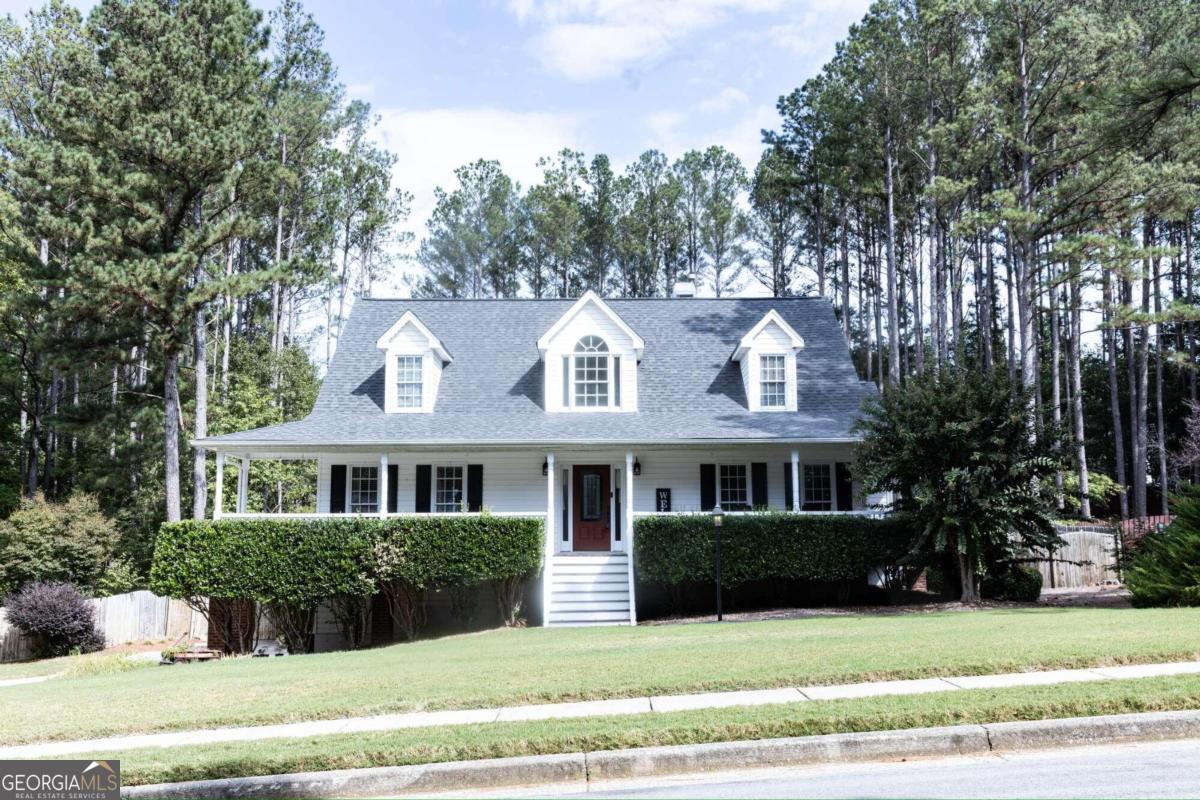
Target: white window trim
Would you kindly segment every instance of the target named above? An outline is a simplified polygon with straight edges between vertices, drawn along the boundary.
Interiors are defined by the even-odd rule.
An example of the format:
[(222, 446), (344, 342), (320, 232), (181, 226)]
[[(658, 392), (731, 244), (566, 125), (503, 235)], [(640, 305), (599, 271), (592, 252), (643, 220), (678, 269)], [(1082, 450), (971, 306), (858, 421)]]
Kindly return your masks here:
[[(751, 411), (767, 413), (794, 412), (798, 410), (797, 394), (796, 359), (795, 353), (776, 349), (756, 349), (748, 356), (751, 360), (748, 375), (750, 383), (748, 400)], [(785, 388), (784, 402), (783, 406), (763, 406), (761, 400), (761, 359), (765, 356), (782, 356), (784, 360)]]
[[(614, 357), (612, 353), (571, 352), (569, 359), (568, 392), (569, 410), (577, 412), (602, 412), (620, 410), (620, 406), (615, 403), (615, 390)], [(577, 404), (576, 373), (578, 359), (585, 357), (605, 357), (607, 380), (606, 405), (587, 406)]]
[[(448, 513), (467, 512), (469, 505), (468, 475), (469, 471), (465, 463), (452, 462), (448, 463), (433, 464), (431, 468), (430, 491), (430, 511), (436, 513)], [(459, 468), (462, 472), (462, 507), (454, 512), (439, 511), (437, 500), (437, 475), (438, 469)]]
[[(788, 368), (789, 364), (788, 354), (781, 352), (759, 352), (757, 356), (757, 366), (758, 370), (757, 381), (757, 392), (760, 409), (764, 411), (777, 410), (786, 410), (788, 405), (789, 372)], [(778, 405), (767, 405), (763, 403), (763, 388), (764, 384), (763, 377), (764, 361), (769, 358), (774, 359), (782, 359), (783, 382), (783, 403)], [(779, 383), (779, 381), (772, 381), (769, 383)]]
[[(398, 353), (388, 355), (394, 359), (395, 366), (392, 389), (395, 394), (395, 411), (400, 412), (423, 411), (426, 401), (427, 384), (425, 372), (425, 356), (421, 353)], [(400, 379), (400, 359), (417, 359), (418, 382), (420, 402), (415, 405), (401, 405), (399, 389)]]
[(809, 462), (801, 461), (799, 466), (800, 474), (799, 478), (800, 500), (800, 507), (803, 512), (807, 503), (807, 488), (805, 478), (805, 468), (811, 466), (824, 466), (829, 469), (830, 487), (830, 506), (829, 511), (837, 511), (837, 479), (836, 462), (813, 461)]
[(716, 464), (716, 502), (726, 511), (744, 509), (731, 509), (722, 503), (721, 467), (742, 467), (745, 471), (745, 485), (746, 509), (753, 510), (752, 471), (752, 464), (748, 462), (725, 462)]
[[(378, 464), (349, 464), (347, 470), (344, 507), (347, 513), (354, 514), (378, 514), (381, 504), (380, 491), (380, 477)], [(374, 469), (376, 474), (375, 487), (375, 510), (355, 511), (353, 501), (354, 469)]]

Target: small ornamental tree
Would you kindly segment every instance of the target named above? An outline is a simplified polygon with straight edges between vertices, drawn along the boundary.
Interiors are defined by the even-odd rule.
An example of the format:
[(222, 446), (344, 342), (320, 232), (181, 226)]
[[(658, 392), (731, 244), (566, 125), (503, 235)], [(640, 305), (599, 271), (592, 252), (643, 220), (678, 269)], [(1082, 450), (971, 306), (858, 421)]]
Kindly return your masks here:
[(911, 514), (918, 534), (914, 550), (949, 555), (958, 563), (962, 602), (978, 602), (980, 578), (985, 569), (985, 554), (1013, 554), (1021, 548), (1044, 548), (1062, 543), (1049, 521), (1052, 507), (1046, 479), (1057, 467), (1048, 444), (1033, 437), (1028, 421), (1026, 397), (1019, 391), (1014, 394), (1005, 373), (981, 374), (966, 370), (951, 370), (919, 377), (868, 402), (856, 429), (865, 437), (857, 455), (855, 471), (867, 492), (894, 492), (896, 509)]
[(8, 600), (6, 606), (7, 619), (18, 629), (35, 640), (37, 655), (44, 657), (54, 657), (66, 655), (75, 650), (86, 653), (104, 649), (104, 637), (97, 628), (95, 610), (74, 585), (63, 582), (46, 582), (38, 581), (26, 585)]
[(1173, 498), (1174, 521), (1164, 530), (1146, 535), (1140, 542), (1124, 577), (1125, 584), (1130, 589), (1134, 606), (1200, 606), (1200, 487), (1185, 484), (1181, 486), (1181, 492)]
[(74, 494), (61, 503), (48, 502), (40, 495), (24, 502), (8, 519), (0, 520), (0, 596), (13, 592), (31, 581), (67, 581), (86, 589), (94, 586), (101, 577), (117, 543), (118, 533), (113, 522), (101, 512), (98, 501), (94, 495)]

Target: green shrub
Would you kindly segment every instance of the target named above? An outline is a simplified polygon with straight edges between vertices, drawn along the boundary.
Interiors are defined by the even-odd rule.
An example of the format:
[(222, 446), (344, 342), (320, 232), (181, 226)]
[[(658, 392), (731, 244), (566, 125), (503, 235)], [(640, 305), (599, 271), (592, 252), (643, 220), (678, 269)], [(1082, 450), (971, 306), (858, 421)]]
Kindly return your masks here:
[(1124, 582), (1131, 592), (1134, 606), (1200, 606), (1200, 487), (1185, 486), (1173, 502), (1175, 518), (1165, 530), (1148, 534), (1140, 541), (1124, 576)]
[(293, 651), (308, 648), (311, 612), (321, 601), (334, 601), (340, 621), (356, 640), (363, 637), (362, 605), (351, 599), (385, 592), (394, 616), (411, 639), (424, 619), (423, 600), (428, 589), (475, 585), (495, 580), (500, 596), (512, 598), (506, 620), (511, 622), (513, 602), (519, 602), (520, 592), (511, 591), (513, 581), (522, 582), (540, 567), (543, 540), (542, 519), (482, 515), (473, 517), (404, 516), (384, 519), (360, 517), (314, 519), (239, 519), (191, 521), (163, 524), (156, 543), (149, 585), (158, 594), (181, 598), (213, 597), (251, 599), (265, 605)]
[[(897, 563), (908, 551), (913, 535), (907, 519), (897, 516), (875, 519), (851, 515), (801, 515), (778, 513), (758, 513), (725, 517), (722, 533), (722, 585), (730, 587), (764, 579), (839, 580), (865, 579), (871, 568)], [(635, 561), (640, 578), (669, 585), (714, 580), (714, 529), (711, 517), (705, 514), (644, 517), (635, 522)]]
[(1007, 565), (1008, 569), (1003, 569), (996, 574), (986, 576), (981, 586), (981, 593), (984, 598), (1030, 603), (1036, 602), (1040, 596), (1043, 584), (1043, 579), (1040, 572), (1032, 567), (1017, 565)]
[(0, 596), (16, 591), (23, 585), (35, 581), (70, 582), (86, 591), (95, 585), (109, 560), (117, 541), (117, 531), (114, 525), (100, 510), (98, 501), (94, 495), (73, 494), (65, 502), (48, 502), (40, 495), (31, 500), (25, 500), (8, 519), (0, 520)]

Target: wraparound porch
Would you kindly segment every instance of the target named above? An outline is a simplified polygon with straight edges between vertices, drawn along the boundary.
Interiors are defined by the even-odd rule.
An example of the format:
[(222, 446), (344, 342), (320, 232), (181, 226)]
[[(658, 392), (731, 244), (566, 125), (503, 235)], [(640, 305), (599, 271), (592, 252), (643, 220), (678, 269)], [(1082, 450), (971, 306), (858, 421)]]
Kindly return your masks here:
[[(250, 495), (250, 466), (255, 460), (300, 459), (316, 461), (315, 511), (264, 516), (313, 519), (350, 515), (386, 517), (410, 515), (464, 516), (485, 513), (501, 516), (535, 516), (544, 519), (545, 543), (541, 601), (550, 624), (637, 622), (633, 588), (632, 539), (635, 519), (646, 515), (705, 513), (718, 503), (730, 515), (765, 509), (803, 514), (876, 513), (859, 497), (849, 471), (850, 443), (788, 446), (751, 444), (673, 447), (600, 447), (439, 449), (389, 447), (385, 453), (346, 448), (311, 452), (225, 448), (217, 452), (214, 517), (264, 517), (247, 509)], [(225, 472), (237, 470), (232, 512), (228, 510), (224, 492)]]

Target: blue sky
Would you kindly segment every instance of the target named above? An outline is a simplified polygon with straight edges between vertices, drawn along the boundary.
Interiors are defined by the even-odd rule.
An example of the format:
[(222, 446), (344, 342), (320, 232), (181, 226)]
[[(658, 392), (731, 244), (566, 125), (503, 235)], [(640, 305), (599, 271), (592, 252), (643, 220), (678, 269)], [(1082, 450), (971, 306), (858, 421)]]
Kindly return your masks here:
[[(369, 101), (381, 117), (380, 139), (397, 154), (396, 184), (415, 195), (409, 227), (419, 237), (437, 185), (450, 185), (454, 167), (481, 157), (498, 159), (512, 176), (526, 186), (537, 179), (536, 159), (568, 146), (588, 153), (607, 152), (621, 168), (648, 147), (660, 148), (673, 160), (687, 149), (722, 143), (752, 166), (758, 155), (761, 129), (776, 126), (775, 100), (816, 72), (867, 7), (865, 0), (484, 0), (477, 2), (396, 0), (310, 0), (304, 4), (326, 31), (328, 48), (351, 95)], [(39, 4), (25, 0), (0, 0), (0, 11), (20, 15)], [(265, 9), (274, 3), (253, 0)]]

